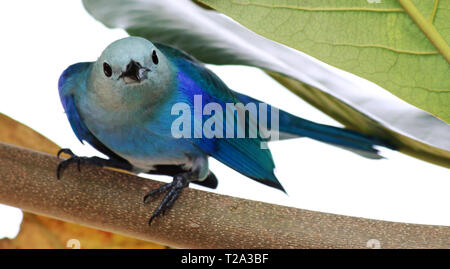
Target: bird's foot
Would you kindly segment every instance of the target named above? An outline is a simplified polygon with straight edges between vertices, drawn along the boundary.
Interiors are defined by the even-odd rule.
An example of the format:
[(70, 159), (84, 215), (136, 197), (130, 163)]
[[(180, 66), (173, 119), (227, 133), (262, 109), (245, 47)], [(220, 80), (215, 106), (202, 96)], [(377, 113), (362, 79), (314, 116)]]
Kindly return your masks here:
[(144, 198), (145, 203), (151, 196), (155, 196), (160, 194), (166, 191), (168, 191), (159, 205), (156, 209), (153, 214), (149, 220), (149, 225), (151, 225), (153, 219), (160, 215), (164, 215), (167, 210), (171, 208), (181, 193), (183, 189), (189, 185), (189, 181), (184, 174), (180, 174), (173, 177), (173, 181), (154, 190), (148, 193)]
[(103, 163), (101, 158), (95, 157), (81, 157), (74, 154), (70, 149), (66, 148), (65, 148), (58, 151), (57, 155), (58, 159), (62, 153), (64, 153), (70, 155), (71, 157), (61, 162), (60, 163), (57, 168), (57, 179), (60, 179), (63, 171), (70, 165), (73, 163), (77, 164), (78, 171), (81, 171), (81, 164), (89, 164), (97, 166), (103, 166)]

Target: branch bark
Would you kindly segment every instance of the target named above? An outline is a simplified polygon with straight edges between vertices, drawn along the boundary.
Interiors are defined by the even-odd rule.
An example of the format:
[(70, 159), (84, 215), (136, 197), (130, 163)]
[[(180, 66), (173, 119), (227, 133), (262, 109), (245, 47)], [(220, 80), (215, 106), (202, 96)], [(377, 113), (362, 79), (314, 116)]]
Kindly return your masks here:
[(369, 242), (380, 242), (381, 248), (450, 248), (450, 227), (399, 223), (373, 220), (310, 211), (242, 199), (191, 189), (186, 189), (172, 208), (165, 216), (155, 219), (151, 227), (146, 224), (159, 199), (144, 205), (143, 197), (149, 190), (158, 187), (161, 183), (127, 174), (83, 165), (81, 173), (73, 166), (66, 170), (61, 181), (57, 180), (55, 175), (58, 161), (56, 157), (22, 148), (0, 143), (0, 203), (18, 207), (30, 212), (159, 243), (177, 248), (366, 248)]

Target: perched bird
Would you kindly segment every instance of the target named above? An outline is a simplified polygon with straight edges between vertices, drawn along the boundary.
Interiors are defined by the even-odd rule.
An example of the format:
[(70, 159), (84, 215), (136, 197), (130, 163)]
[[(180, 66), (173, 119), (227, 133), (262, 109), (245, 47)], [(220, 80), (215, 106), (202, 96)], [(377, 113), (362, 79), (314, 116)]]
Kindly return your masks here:
[[(83, 163), (124, 169), (130, 171), (173, 176), (172, 182), (150, 192), (144, 198), (144, 202), (151, 196), (167, 192), (163, 199), (150, 218), (149, 223), (172, 206), (183, 189), (191, 182), (213, 188), (217, 187), (217, 179), (208, 167), (208, 156), (212, 157), (248, 177), (264, 184), (285, 191), (274, 174), (274, 164), (270, 150), (263, 144), (270, 140), (269, 127), (276, 127), (274, 123), (270, 123), (254, 132), (246, 130), (239, 137), (239, 130), (226, 128), (235, 124), (244, 128), (256, 127), (264, 119), (271, 119), (276, 111), (278, 130), (278, 139), (297, 137), (307, 137), (347, 149), (369, 158), (381, 158), (375, 145), (393, 148), (380, 139), (345, 129), (315, 123), (295, 116), (254, 99), (229, 89), (222, 80), (193, 57), (178, 49), (137, 37), (128, 37), (114, 42), (106, 48), (96, 62), (82, 62), (70, 66), (61, 74), (58, 85), (61, 101), (73, 131), (81, 142), (85, 141), (110, 158), (75, 156), (70, 149), (63, 149), (57, 154), (66, 153), (72, 157), (61, 162), (57, 170), (57, 178), (70, 163)], [(247, 110), (243, 120), (238, 118), (239, 110), (230, 110), (225, 106), (239, 103), (246, 105), (253, 104), (267, 108), (268, 114), (262, 115), (260, 110)], [(198, 120), (206, 124), (198, 128)], [(173, 124), (178, 121), (181, 125)]]

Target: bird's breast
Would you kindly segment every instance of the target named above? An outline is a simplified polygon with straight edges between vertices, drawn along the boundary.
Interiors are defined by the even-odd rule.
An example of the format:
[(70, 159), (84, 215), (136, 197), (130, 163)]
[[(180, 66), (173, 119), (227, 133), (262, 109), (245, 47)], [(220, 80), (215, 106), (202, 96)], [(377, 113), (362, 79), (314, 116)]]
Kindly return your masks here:
[(177, 117), (171, 114), (170, 110), (172, 106), (168, 103), (158, 108), (160, 109), (144, 115), (122, 111), (110, 112), (94, 106), (82, 105), (81, 114), (89, 130), (106, 146), (120, 156), (126, 159), (135, 166), (143, 169), (150, 168), (154, 165), (170, 165), (189, 164), (190, 160), (195, 156), (205, 155), (187, 139), (183, 138), (175, 138), (172, 134), (172, 120)]

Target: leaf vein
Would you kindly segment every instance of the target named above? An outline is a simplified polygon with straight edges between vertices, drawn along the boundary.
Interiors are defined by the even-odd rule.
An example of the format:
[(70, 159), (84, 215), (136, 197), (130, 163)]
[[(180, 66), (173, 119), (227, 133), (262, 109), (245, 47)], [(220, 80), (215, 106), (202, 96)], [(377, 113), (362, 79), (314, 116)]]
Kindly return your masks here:
[(440, 53), (437, 51), (415, 51), (398, 49), (382, 45), (374, 44), (361, 44), (341, 43), (336, 43), (320, 41), (312, 41), (321, 44), (337, 46), (347, 46), (361, 48), (378, 48), (387, 50), (402, 54), (421, 55), (437, 55)]
[(443, 38), (438, 30), (434, 26), (433, 24), (429, 22), (411, 1), (412, 0), (397, 0), (403, 7), (410, 18), (419, 28), (425, 35), (427, 38), (439, 52), (446, 61), (450, 64), (450, 47)]
[(343, 8), (335, 7), (337, 8), (329, 7), (324, 8), (322, 7), (318, 8), (310, 7), (305, 7), (285, 5), (274, 5), (259, 3), (255, 3), (249, 2), (245, 3), (233, 1), (230, 1), (232, 4), (244, 6), (253, 6), (269, 8), (288, 9), (305, 11), (318, 12), (352, 12), (356, 11), (377, 12), (394, 12), (392, 13), (399, 12), (404, 12), (403, 8), (377, 8), (357, 7), (341, 7)]
[(429, 20), (432, 24), (434, 21), (435, 16), (438, 8), (439, 2), (439, 0), (435, 0), (433, 9), (431, 15), (429, 19)]

